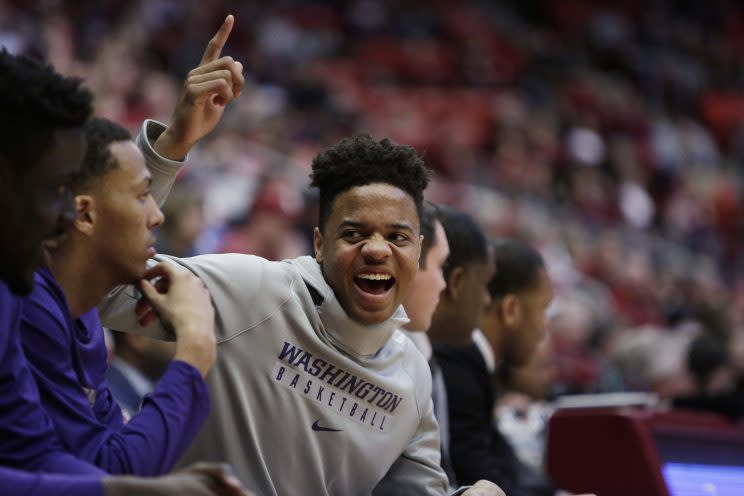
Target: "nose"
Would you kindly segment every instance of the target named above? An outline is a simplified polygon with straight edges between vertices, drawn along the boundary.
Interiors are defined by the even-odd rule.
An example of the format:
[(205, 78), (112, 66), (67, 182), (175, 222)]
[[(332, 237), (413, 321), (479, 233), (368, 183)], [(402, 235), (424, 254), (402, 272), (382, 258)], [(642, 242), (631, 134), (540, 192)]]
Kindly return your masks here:
[(155, 201), (151, 196), (150, 199), (150, 207), (151, 207), (149, 219), (150, 221), (150, 228), (153, 229), (164, 223), (165, 217), (162, 211), (158, 206)]
[(380, 236), (373, 236), (366, 241), (362, 247), (361, 252), (365, 259), (377, 261), (383, 260), (391, 255), (391, 250), (386, 240)]

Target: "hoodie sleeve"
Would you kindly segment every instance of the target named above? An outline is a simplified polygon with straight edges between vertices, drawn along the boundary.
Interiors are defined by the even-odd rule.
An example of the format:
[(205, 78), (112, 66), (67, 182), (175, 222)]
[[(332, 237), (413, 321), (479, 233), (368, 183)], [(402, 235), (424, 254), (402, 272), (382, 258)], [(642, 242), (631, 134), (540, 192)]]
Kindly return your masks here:
[(157, 121), (148, 119), (144, 121), (141, 129), (136, 139), (137, 145), (143, 153), (147, 167), (152, 176), (152, 181), (151, 188), (152, 194), (159, 206), (163, 205), (178, 175), (186, 161), (176, 161), (164, 158), (156, 152), (153, 145), (160, 135), (168, 128), (163, 124)]
[[(157, 255), (148, 262), (148, 266), (161, 262), (169, 262), (179, 264), (200, 278), (210, 292), (215, 311), (215, 334), (219, 344), (244, 332), (249, 332), (269, 317), (293, 297), (293, 282), (286, 268), (286, 264), (268, 261), (260, 257), (242, 254), (214, 254), (185, 258)], [(174, 340), (173, 333), (158, 321), (145, 328), (140, 326), (133, 308), (141, 295), (132, 285), (118, 287), (107, 296), (99, 307), (100, 316), (104, 326), (114, 330), (145, 335), (159, 339)]]
[(433, 412), (433, 404), (430, 397), (424, 407), (418, 428), (405, 450), (388, 471), (373, 492), (373, 496), (402, 496), (415, 495), (442, 496), (446, 494), (448, 485), (447, 478), (440, 466), (440, 444), (438, 427)]
[(440, 464), (440, 438), (438, 425), (435, 418), (432, 397), (432, 383), (430, 370), (426, 361), (411, 341), (406, 341), (408, 346), (403, 361), (405, 369), (415, 387), (415, 393), (419, 414), (419, 424), (404, 451), (393, 464), (373, 492), (373, 496), (414, 495), (442, 496), (447, 493), (448, 479)]

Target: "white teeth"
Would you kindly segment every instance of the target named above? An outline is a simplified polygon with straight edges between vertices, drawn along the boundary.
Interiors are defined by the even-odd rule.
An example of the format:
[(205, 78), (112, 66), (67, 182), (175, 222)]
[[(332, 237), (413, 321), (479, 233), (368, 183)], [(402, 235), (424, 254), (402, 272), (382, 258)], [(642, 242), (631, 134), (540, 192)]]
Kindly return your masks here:
[(357, 276), (361, 279), (374, 280), (382, 280), (386, 281), (391, 279), (391, 276), (387, 274), (361, 274)]

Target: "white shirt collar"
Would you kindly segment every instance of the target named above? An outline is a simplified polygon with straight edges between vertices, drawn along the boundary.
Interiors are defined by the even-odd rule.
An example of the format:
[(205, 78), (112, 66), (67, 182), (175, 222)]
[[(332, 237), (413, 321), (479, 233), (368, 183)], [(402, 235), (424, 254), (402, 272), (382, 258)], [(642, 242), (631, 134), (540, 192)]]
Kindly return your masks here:
[(496, 360), (491, 346), (487, 339), (480, 329), (475, 328), (472, 334), (472, 340), (483, 356), (487, 368), (490, 373), (494, 373), (496, 369)]
[(403, 330), (404, 334), (412, 341), (418, 350), (424, 357), (427, 361), (430, 361), (433, 352), (431, 343), (426, 333), (419, 331), (413, 331)]

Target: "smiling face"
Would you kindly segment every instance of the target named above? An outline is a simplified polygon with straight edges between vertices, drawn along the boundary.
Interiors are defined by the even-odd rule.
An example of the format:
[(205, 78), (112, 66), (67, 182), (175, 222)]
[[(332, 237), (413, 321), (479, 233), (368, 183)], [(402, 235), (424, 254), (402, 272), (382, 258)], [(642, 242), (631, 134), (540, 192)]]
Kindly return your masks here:
[(118, 165), (107, 172), (100, 180), (95, 182), (90, 193), (94, 203), (95, 229), (92, 239), (101, 265), (114, 283), (128, 283), (140, 278), (144, 272), (146, 261), (155, 254), (154, 244), (155, 240), (154, 229), (163, 222), (164, 216), (150, 193), (151, 176), (145, 165), (144, 157), (133, 141), (113, 142), (109, 148)]
[(418, 213), (413, 199), (405, 191), (388, 184), (377, 183), (351, 188), (337, 196), (333, 201), (330, 213), (322, 232), (317, 227), (314, 232), (314, 244), (316, 260), (321, 263), (324, 276), (349, 317), (364, 324), (376, 324), (387, 320), (402, 302), (417, 271), (421, 242)]
[(71, 224), (74, 219), (74, 207), (69, 187), (73, 176), (79, 172), (85, 149), (85, 136), (81, 127), (55, 131), (52, 145), (36, 164), (29, 164), (20, 178), (16, 173), (9, 181), (7, 175), (3, 174), (5, 179), (0, 187), (1, 202), (7, 215), (1, 227), (0, 241), (3, 246), (3, 256), (0, 261), (0, 276), (14, 292), (21, 294), (29, 293), (33, 285), (33, 273), (43, 262), (42, 242), (46, 239), (59, 238)]
[(443, 227), (439, 221), (435, 221), (434, 233), (435, 239), (433, 245), (426, 255), (425, 262), (416, 274), (408, 294), (404, 300), (403, 304), (410, 320), (406, 328), (412, 331), (419, 331), (424, 332), (428, 330), (431, 324), (432, 316), (440, 299), (440, 295), (446, 284), (443, 273), (443, 266), (449, 254), (449, 245)]

